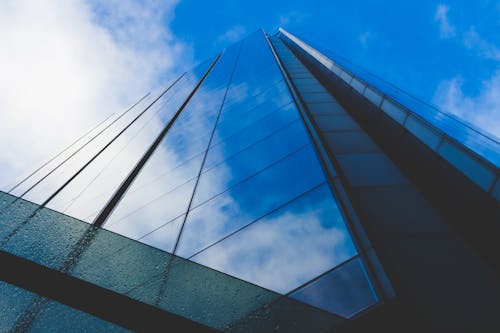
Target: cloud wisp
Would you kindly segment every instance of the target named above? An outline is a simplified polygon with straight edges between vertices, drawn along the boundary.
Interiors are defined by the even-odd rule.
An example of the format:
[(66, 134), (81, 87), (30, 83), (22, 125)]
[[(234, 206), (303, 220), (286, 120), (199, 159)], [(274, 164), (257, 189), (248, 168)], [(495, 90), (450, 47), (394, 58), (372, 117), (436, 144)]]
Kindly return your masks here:
[(437, 23), (438, 21), (439, 27), (440, 37), (444, 39), (450, 38), (455, 36), (455, 28), (450, 22), (448, 17), (448, 13), (450, 9), (449, 5), (441, 4), (439, 5), (438, 5), (435, 12), (434, 19)]
[(478, 54), (482, 58), (495, 60), (500, 61), (500, 48), (496, 45), (486, 40), (479, 35), (475, 27), (471, 26), (464, 34), (463, 43), (466, 48), (472, 50)]
[(439, 86), (435, 94), (434, 103), (439, 106), (442, 110), (452, 113), (500, 138), (500, 71), (496, 71), (491, 77), (481, 83), (481, 88), (479, 93), (475, 96), (468, 96), (464, 94), (463, 89), (464, 80), (462, 76), (457, 76), (449, 80), (443, 81)]
[(221, 43), (220, 44), (224, 43), (231, 44), (236, 42), (243, 38), (246, 33), (247, 35), (247, 31), (246, 28), (242, 25), (239, 24), (232, 27), (228, 30), (222, 34), (216, 39), (217, 43)]

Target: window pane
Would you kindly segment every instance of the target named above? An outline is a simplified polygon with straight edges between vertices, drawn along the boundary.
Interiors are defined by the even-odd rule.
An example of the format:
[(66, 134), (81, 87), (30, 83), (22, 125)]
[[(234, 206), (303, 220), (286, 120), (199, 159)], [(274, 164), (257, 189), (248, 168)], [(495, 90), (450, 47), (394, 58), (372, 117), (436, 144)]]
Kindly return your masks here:
[(234, 155), (230, 143), (226, 146), (227, 152), (223, 151), (218, 151), (219, 159), (224, 161), (212, 168), (207, 170), (201, 175), (196, 191), (193, 202), (193, 207), (203, 202), (250, 176), (273, 164), (309, 143), (309, 139), (302, 124), (298, 121), (295, 121), (279, 131), (256, 143)]
[(363, 264), (360, 258), (356, 258), (340, 266), (324, 276), (292, 294), (291, 297), (309, 304), (339, 315), (348, 318), (369, 307), (377, 302), (377, 297), (373, 289), (369, 280)]
[(293, 201), (282, 208), (268, 215), (219, 243), (195, 256), (192, 260), (280, 293), (286, 293), (356, 254), (356, 252), (343, 218), (327, 184), (323, 184)]
[(287, 158), (241, 183), (234, 186), (227, 191), (215, 197), (201, 206), (195, 208), (189, 213), (179, 245), (178, 254), (184, 257), (188, 257), (207, 246), (245, 225), (261, 217), (267, 213), (324, 181), (324, 176), (312, 146), (308, 145)]

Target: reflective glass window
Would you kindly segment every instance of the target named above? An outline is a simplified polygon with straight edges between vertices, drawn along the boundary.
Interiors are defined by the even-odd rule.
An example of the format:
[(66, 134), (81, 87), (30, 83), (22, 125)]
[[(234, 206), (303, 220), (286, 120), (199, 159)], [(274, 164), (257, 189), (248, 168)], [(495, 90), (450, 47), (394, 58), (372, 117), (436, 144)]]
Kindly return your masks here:
[(195, 256), (192, 260), (216, 269), (242, 278), (281, 293), (286, 293), (324, 272), (356, 254), (355, 248), (351, 240), (342, 216), (336, 204), (328, 185), (324, 184), (312, 189), (281, 208), (260, 219), (238, 232)]
[(327, 274), (292, 294), (291, 297), (312, 305), (326, 310), (344, 317), (349, 318), (363, 310), (375, 304), (378, 299), (374, 291), (363, 264), (360, 258), (356, 258), (336, 268)]
[(322, 182), (325, 179), (312, 145), (308, 145), (242, 182), (235, 185), (198, 207), (194, 207), (188, 216), (180, 242), (178, 255), (189, 257), (198, 251), (233, 232), (267, 213)]

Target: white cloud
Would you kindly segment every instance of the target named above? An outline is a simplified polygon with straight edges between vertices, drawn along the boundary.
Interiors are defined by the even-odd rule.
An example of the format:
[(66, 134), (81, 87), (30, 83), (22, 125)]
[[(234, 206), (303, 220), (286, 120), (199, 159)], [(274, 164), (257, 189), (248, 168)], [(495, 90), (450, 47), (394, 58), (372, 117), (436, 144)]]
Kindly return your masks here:
[[(303, 204), (301, 212), (294, 211), (292, 207), (286, 207), (274, 214), (268, 216), (236, 234), (193, 257), (192, 260), (207, 266), (280, 293), (286, 293), (343, 261), (355, 254), (343, 222), (336, 212), (330, 210), (332, 203), (328, 198), (321, 198), (310, 206)], [(324, 216), (328, 216), (330, 225), (325, 225)]]
[(279, 18), (279, 25), (275, 28), (281, 27), (285, 28), (289, 25), (293, 23), (298, 23), (302, 21), (303, 21), (306, 16), (304, 13), (296, 11), (291, 11), (287, 13), (286, 13)]
[(247, 31), (245, 27), (241, 25), (236, 25), (231, 28), (222, 34), (216, 39), (218, 43), (234, 43), (240, 40), (246, 35)]
[(476, 52), (479, 56), (487, 59), (500, 60), (500, 48), (494, 44), (491, 43), (485, 40), (479, 35), (474, 27), (470, 27), (468, 31), (464, 35), (463, 42), (465, 47), (472, 50)]
[(447, 5), (441, 4), (437, 6), (434, 17), (434, 20), (439, 23), (440, 35), (441, 38), (449, 38), (455, 36), (455, 27), (449, 22), (448, 13), (450, 9), (451, 8)]
[(108, 114), (122, 110), (132, 104), (153, 87), (172, 78), (182, 65), (174, 68), (173, 63), (179, 64), (179, 60), (190, 62), (190, 50), (172, 34), (168, 27), (177, 1), (151, 2), (109, 0), (102, 2), (69, 1), (59, 0), (44, 2), (32, 0), (7, 0), (0, 2), (0, 35), (2, 39), (2, 49), (0, 57), (0, 122), (2, 129), (0, 133), (0, 183), (4, 191), (21, 173), (26, 173), (55, 153)]
[(369, 40), (370, 38), (371, 40), (372, 33), (371, 31), (367, 31), (363, 33), (359, 36), (359, 42), (364, 46), (366, 46)]
[(459, 116), (465, 120), (493, 134), (500, 138), (500, 70), (497, 70), (490, 78), (482, 82), (480, 92), (475, 96), (466, 96), (463, 91), (464, 79), (460, 76), (442, 82), (439, 86), (435, 95), (434, 102), (443, 110)]

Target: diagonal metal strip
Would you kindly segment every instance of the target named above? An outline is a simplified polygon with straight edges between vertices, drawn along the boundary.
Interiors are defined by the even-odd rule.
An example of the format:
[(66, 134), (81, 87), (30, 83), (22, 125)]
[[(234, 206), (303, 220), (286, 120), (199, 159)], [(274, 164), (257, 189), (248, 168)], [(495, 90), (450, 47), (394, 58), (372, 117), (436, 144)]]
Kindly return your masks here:
[(159, 134), (155, 140), (134, 167), (127, 177), (121, 184), (107, 203), (92, 223), (96, 227), (101, 227), (106, 221), (109, 216), (126, 193), (130, 186), (154, 152), (184, 109), (208, 75), (215, 66), (222, 54), (219, 54), (204, 74), (175, 114)]

